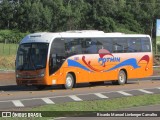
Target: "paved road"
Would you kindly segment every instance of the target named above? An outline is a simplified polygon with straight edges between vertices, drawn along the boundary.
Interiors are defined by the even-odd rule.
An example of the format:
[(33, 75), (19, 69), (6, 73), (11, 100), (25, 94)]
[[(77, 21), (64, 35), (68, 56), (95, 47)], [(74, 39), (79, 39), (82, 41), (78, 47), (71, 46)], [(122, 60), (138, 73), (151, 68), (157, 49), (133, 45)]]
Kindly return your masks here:
[(109, 82), (106, 82), (105, 84), (97, 86), (91, 86), (88, 84), (79, 84), (77, 88), (70, 90), (65, 90), (63, 89), (59, 86), (55, 86), (49, 87), (42, 91), (38, 91), (33, 87), (27, 88), (29, 87), (20, 86), (16, 86), (14, 73), (2, 73), (4, 74), (0, 74), (0, 110), (4, 110), (29, 107), (37, 106), (47, 104), (57, 104), (65, 102), (80, 101), (92, 100), (103, 99), (114, 99), (112, 98), (131, 96), (146, 94), (160, 94), (160, 81), (157, 79), (153, 81), (149, 80), (141, 80), (137, 81), (137, 80), (132, 81), (128, 81), (128, 84), (124, 85), (113, 85)]
[(1, 91), (0, 94), (0, 110), (17, 108), (21, 107), (30, 107), (42, 105), (47, 104), (57, 104), (66, 102), (79, 101), (93, 100), (104, 99), (111, 99), (120, 97), (133, 96), (147, 94), (160, 94), (160, 81), (146, 81), (142, 82), (136, 83), (138, 82), (132, 82), (126, 85), (120, 86), (114, 86), (108, 83), (105, 84), (105, 85), (93, 87), (85, 87), (86, 83), (83, 87), (83, 85), (81, 85), (77, 88), (72, 90), (67, 90), (59, 89), (52, 87), (43, 91), (26, 90), (22, 91)]

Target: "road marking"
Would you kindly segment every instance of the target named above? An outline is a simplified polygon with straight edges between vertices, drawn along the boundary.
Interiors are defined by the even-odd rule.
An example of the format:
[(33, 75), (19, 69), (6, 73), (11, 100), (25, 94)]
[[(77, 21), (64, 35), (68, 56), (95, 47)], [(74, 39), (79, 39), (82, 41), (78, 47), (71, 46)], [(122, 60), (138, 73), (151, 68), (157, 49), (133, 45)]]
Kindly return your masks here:
[(74, 100), (77, 101), (84, 101), (75, 95), (70, 95), (69, 97)]
[(148, 94), (152, 94), (154, 93), (143, 89), (138, 89), (140, 91)]
[(100, 93), (93, 93), (100, 98), (108, 98), (108, 97)]
[[(24, 99), (19, 99), (20, 101), (31, 100), (38, 100), (42, 98), (26, 98)], [(62, 96), (51, 96), (47, 98), (62, 98), (70, 96), (68, 95), (64, 95)], [(83, 95), (92, 95), (95, 93), (91, 92), (90, 93), (86, 93), (82, 94), (84, 93), (79, 94), (75, 94), (78, 96)], [(5, 103), (8, 102), (12, 102), (12, 100), (0, 100), (0, 103), (5, 102)], [(118, 91), (116, 91), (112, 90), (114, 91), (102, 92), (101, 91), (102, 95), (104, 93), (114, 93)], [(126, 91), (130, 91), (137, 90), (139, 89), (131, 89), (127, 90), (123, 90)], [(154, 89), (152, 88), (154, 87), (150, 88), (145, 87), (145, 88), (142, 89)], [(157, 87), (153, 88), (156, 89), (157, 89)], [(15, 98), (14, 100), (16, 100)]]
[(20, 100), (12, 100), (12, 103), (17, 107), (24, 107), (24, 106)]
[(48, 98), (42, 98), (43, 101), (48, 104), (55, 104), (53, 101)]
[(116, 91), (119, 93), (126, 96), (132, 96), (132, 94), (126, 93), (128, 92), (120, 91)]

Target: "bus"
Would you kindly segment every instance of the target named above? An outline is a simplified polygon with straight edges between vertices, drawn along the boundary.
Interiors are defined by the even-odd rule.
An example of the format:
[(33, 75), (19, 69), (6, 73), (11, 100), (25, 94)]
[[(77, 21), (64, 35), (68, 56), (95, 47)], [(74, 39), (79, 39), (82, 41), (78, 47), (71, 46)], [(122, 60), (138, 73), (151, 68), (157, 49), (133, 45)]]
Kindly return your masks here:
[(30, 34), (23, 38), (21, 42), (18, 49), (16, 59), (16, 79), (17, 85), (31, 85), (35, 86), (39, 89), (43, 89), (45, 86), (56, 85), (63, 85), (66, 89), (70, 89), (74, 87), (79, 83), (93, 83), (95, 84), (99, 82), (111, 81), (113, 84), (117, 84), (121, 85), (127, 83), (127, 80), (134, 79), (143, 78), (152, 75), (153, 69), (152, 41), (149, 35), (141, 34), (135, 34), (113, 33), (106, 33), (102, 31), (94, 30), (82, 30), (78, 31), (71, 31), (52, 33), (46, 32), (36, 33)]

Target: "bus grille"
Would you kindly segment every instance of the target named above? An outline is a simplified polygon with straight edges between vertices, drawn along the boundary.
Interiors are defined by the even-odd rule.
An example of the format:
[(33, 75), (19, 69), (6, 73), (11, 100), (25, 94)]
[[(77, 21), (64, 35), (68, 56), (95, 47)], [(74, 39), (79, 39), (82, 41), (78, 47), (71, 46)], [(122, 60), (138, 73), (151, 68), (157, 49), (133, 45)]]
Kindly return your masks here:
[(32, 85), (37, 84), (43, 84), (45, 83), (41, 80), (21, 80), (17, 81), (18, 84), (23, 85), (34, 84)]

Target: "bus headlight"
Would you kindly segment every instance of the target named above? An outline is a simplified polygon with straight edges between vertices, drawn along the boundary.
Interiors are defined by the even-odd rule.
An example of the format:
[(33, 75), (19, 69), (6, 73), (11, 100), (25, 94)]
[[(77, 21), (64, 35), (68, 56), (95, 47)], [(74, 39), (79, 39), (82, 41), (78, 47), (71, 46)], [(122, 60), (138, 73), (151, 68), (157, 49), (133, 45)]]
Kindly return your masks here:
[(44, 77), (44, 73), (42, 73), (37, 76), (38, 77)]
[(23, 76), (24, 75), (18, 74), (16, 74), (16, 78), (22, 78)]
[(19, 78), (20, 77), (19, 74), (16, 74), (16, 77)]
[(46, 71), (42, 70), (37, 74), (36, 75), (28, 74), (21, 74), (17, 73), (16, 76), (16, 78), (25, 78), (29, 79), (34, 78), (40, 78), (45, 76), (45, 72)]
[(45, 70), (41, 70), (39, 74), (38, 73), (37, 77), (44, 77), (45, 73)]

